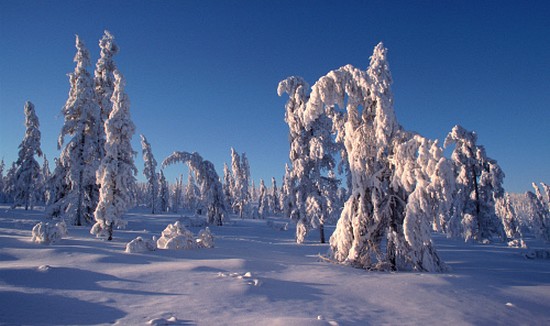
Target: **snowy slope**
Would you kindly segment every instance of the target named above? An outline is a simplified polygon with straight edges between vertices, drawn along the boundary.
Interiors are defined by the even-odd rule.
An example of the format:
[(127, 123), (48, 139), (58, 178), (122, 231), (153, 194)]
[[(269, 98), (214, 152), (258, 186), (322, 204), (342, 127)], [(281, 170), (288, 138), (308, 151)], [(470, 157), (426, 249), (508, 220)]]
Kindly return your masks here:
[[(215, 248), (180, 251), (159, 250), (140, 254), (124, 253), (125, 244), (138, 236), (150, 238), (178, 219), (178, 215), (152, 216), (136, 210), (126, 215), (128, 229), (115, 231), (113, 242), (98, 240), (89, 234), (89, 227), (69, 227), (69, 237), (49, 246), (30, 242), (32, 227), (45, 216), (41, 211), (10, 210), (0, 206), (0, 325), (81, 325), (104, 324), (129, 325), (163, 324), (174, 325), (369, 325), (392, 324), (438, 324), (442, 325), (493, 324), (510, 325), (521, 324), (550, 325), (550, 259), (525, 259), (525, 249), (506, 248), (502, 244), (474, 245), (435, 236), (435, 241), (442, 258), (452, 267), (452, 272), (443, 274), (401, 273), (374, 273), (321, 261), (316, 255), (326, 252), (327, 246), (316, 243), (318, 235), (312, 232), (304, 245), (294, 244), (294, 225), (287, 231), (274, 230), (264, 221), (234, 219), (231, 225), (210, 228), (215, 235)], [(196, 234), (199, 228), (189, 228)]]

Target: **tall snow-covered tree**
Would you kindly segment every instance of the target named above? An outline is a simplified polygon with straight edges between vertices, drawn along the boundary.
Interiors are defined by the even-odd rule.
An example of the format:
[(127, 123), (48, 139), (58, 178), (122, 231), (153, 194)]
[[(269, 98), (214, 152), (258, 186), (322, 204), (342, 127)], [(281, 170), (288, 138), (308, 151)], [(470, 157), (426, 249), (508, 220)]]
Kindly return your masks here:
[(477, 136), (475, 132), (471, 132), (458, 125), (452, 129), (445, 140), (445, 147), (451, 144), (455, 145), (451, 158), (455, 168), (457, 189), (453, 206), (453, 219), (461, 221), (463, 237), (467, 240), (472, 239), (478, 241), (490, 240), (491, 238), (504, 236), (502, 224), (495, 211), (495, 201), (505, 195), (502, 186), (504, 175), (496, 161), (487, 157), (484, 147), (477, 144)]
[(170, 207), (172, 212), (177, 213), (180, 207), (182, 206), (181, 203), (183, 196), (183, 175), (179, 175), (181, 176), (175, 180), (172, 191), (171, 202)]
[(3, 157), (0, 161), (0, 202), (3, 203), (5, 202), (6, 198), (5, 199), (4, 186), (4, 171), (5, 165)]
[[(311, 129), (322, 116), (330, 115), (332, 110), (345, 110), (343, 126), (332, 130), (344, 145), (346, 152), (343, 156), (348, 160), (351, 177), (351, 194), (344, 206), (335, 231), (330, 239), (330, 257), (336, 261), (368, 269), (398, 270), (411, 269), (430, 271), (442, 271), (445, 267), (428, 241), (409, 242), (412, 238), (423, 239), (423, 234), (410, 234), (406, 237), (406, 202), (409, 194), (399, 182), (392, 186), (396, 166), (391, 163), (396, 145), (408, 141), (412, 135), (403, 131), (397, 122), (393, 108), (393, 96), (390, 87), (392, 80), (386, 57), (387, 51), (380, 42), (375, 48), (367, 72), (349, 65), (330, 72), (315, 83), (306, 102), (301, 118), (306, 131)], [(304, 96), (296, 96), (296, 91), (287, 91), (291, 99), (287, 105), (295, 105), (302, 100), (291, 102)], [(436, 263), (432, 264), (413, 264), (420, 257)], [(418, 228), (409, 227), (407, 229), (417, 233)], [(290, 90), (294, 87), (285, 87)]]
[(164, 213), (168, 211), (169, 205), (169, 186), (163, 171), (161, 170), (158, 176), (158, 182), (159, 180), (158, 189), (159, 207), (160, 211)]
[(223, 193), (223, 188), (218, 175), (215, 170), (214, 165), (209, 161), (202, 158), (198, 153), (178, 152), (174, 152), (164, 160), (162, 164), (163, 168), (170, 165), (180, 162), (187, 163), (195, 175), (202, 191), (207, 211), (207, 223), (221, 226), (225, 221), (229, 220), (225, 204), (225, 199)]
[(131, 140), (135, 132), (135, 127), (131, 119), (129, 98), (125, 92), (125, 81), (123, 76), (115, 69), (115, 88), (111, 99), (113, 106), (105, 125), (106, 134), (105, 153), (97, 173), (97, 180), (101, 186), (99, 202), (95, 211), (94, 216), (96, 222), (90, 232), (99, 237), (106, 237), (111, 241), (114, 227), (120, 227), (126, 224), (122, 217), (129, 207), (132, 201), (132, 190), (135, 186), (135, 176), (137, 172), (134, 162), (136, 152), (132, 149)]
[(278, 190), (276, 181), (274, 177), (272, 177), (271, 181), (273, 182), (272, 183), (269, 196), (269, 203), (270, 211), (274, 213), (275, 214), (279, 214), (281, 210), (280, 209), (280, 199), (279, 190)]
[(61, 159), (55, 158), (55, 167), (54, 171), (47, 182), (47, 194), (48, 200), (46, 210), (47, 215), (51, 217), (57, 218), (61, 217), (67, 209), (69, 202), (67, 198), (70, 191), (70, 186), (67, 179), (68, 171), (67, 167), (62, 164)]
[(284, 217), (291, 218), (291, 214), (295, 207), (295, 203), (294, 186), (290, 168), (289, 168), (288, 164), (285, 164), (285, 173), (283, 177), (283, 183), (281, 189), (280, 202), (281, 200), (280, 206)]
[(495, 204), (495, 208), (497, 216), (501, 219), (504, 229), (509, 245), (524, 247), (526, 246), (523, 239), (523, 236), (518, 218), (509, 195), (507, 192), (504, 197), (498, 199)]
[(157, 214), (158, 190), (158, 184), (156, 168), (157, 164), (152, 151), (151, 146), (144, 135), (140, 135), (141, 139), (142, 151), (143, 155), (144, 165), (143, 173), (147, 180), (148, 185), (149, 189), (149, 200), (148, 202), (151, 209), (152, 214)]
[(249, 190), (249, 184), (250, 170), (248, 161), (244, 152), (241, 157), (232, 147), (231, 149), (231, 155), (232, 159), (231, 166), (232, 176), (231, 199), (232, 208), (235, 213), (238, 213), (240, 218), (243, 218), (245, 213), (249, 210), (250, 197)]
[(36, 160), (34, 155), (42, 156), (42, 151), (40, 147), (41, 134), (39, 128), (39, 122), (35, 112), (34, 106), (30, 101), (26, 101), (24, 109), (25, 119), (25, 125), (26, 129), (24, 138), (19, 146), (19, 155), (16, 163), (17, 169), (15, 173), (14, 186), (14, 202), (13, 207), (24, 206), (26, 210), (33, 207), (37, 196), (37, 191), (40, 186), (41, 170), (40, 166)]
[(100, 54), (100, 58), (98, 59), (94, 73), (94, 87), (100, 109), (100, 121), (98, 125), (100, 155), (101, 159), (105, 155), (104, 150), (106, 133), (105, 126), (105, 121), (108, 119), (113, 106), (111, 98), (115, 88), (115, 78), (114, 74), (117, 69), (112, 57), (117, 54), (119, 50), (119, 48), (115, 42), (114, 37), (109, 31), (105, 30), (103, 37), (99, 40)]
[(184, 196), (184, 207), (189, 210), (194, 211), (196, 211), (198, 204), (198, 192), (197, 188), (193, 174), (193, 171), (190, 169), (188, 173), (188, 177), (187, 182), (185, 189)]
[(270, 213), (269, 208), (268, 193), (263, 179), (260, 179), (259, 191), (258, 208), (258, 214), (259, 218), (263, 219), (267, 217)]
[(544, 196), (540, 189), (536, 183), (531, 183), (536, 193), (528, 192), (526, 194), (527, 203), (531, 206), (531, 227), (536, 237), (545, 241), (550, 241), (550, 187), (542, 182), (542, 184), (545, 194)]
[(285, 120), (289, 127), (289, 137), (291, 145), (289, 156), (292, 165), (293, 191), (293, 198), (291, 202), (287, 200), (287, 204), (295, 203), (290, 215), (297, 220), (298, 225), (296, 238), (298, 243), (306, 236), (301, 232), (308, 232), (308, 228), (315, 227), (319, 228), (321, 242), (325, 242), (324, 225), (330, 214), (330, 203), (335, 202), (335, 198), (326, 198), (334, 193), (325, 191), (329, 185), (337, 182), (335, 175), (330, 173), (336, 166), (335, 156), (340, 148), (332, 135), (334, 129), (333, 120), (336, 116), (332, 106), (326, 106), (323, 113), (314, 119), (307, 121), (305, 114), (311, 97), (307, 95), (309, 87), (305, 81), (298, 77), (291, 77), (279, 83), (278, 92), (280, 96), (284, 92), (290, 95), (286, 107)]
[(233, 191), (234, 185), (233, 176), (227, 164), (225, 163), (224, 162), (223, 187), (224, 196), (225, 196), (228, 207), (233, 207)]
[(99, 188), (96, 182), (96, 172), (99, 166), (101, 152), (98, 132), (100, 128), (100, 110), (94, 90), (93, 80), (86, 67), (90, 66), (90, 54), (82, 41), (76, 35), (76, 46), (77, 52), (74, 59), (76, 66), (74, 72), (69, 75), (70, 85), (69, 97), (62, 111), (64, 118), (64, 123), (58, 139), (58, 148), (63, 148), (64, 140), (66, 136), (72, 137), (62, 150), (60, 158), (61, 165), (65, 167), (67, 173), (66, 178), (70, 190), (62, 200), (62, 205), (65, 209), (62, 213), (70, 224), (82, 225), (82, 223), (91, 223), (99, 198)]

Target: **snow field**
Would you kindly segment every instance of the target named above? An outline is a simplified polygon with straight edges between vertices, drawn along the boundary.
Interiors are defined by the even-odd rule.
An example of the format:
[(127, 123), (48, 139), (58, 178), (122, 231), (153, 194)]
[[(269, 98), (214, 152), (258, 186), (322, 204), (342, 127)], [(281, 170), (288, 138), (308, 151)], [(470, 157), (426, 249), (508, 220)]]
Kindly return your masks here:
[[(68, 236), (53, 244), (43, 245), (31, 242), (31, 229), (39, 222), (45, 221), (43, 211), (8, 210), (0, 207), (0, 324), (66, 325), (71, 324), (160, 325), (341, 325), (417, 324), (445, 324), (460, 325), (483, 324), (528, 324), (541, 325), (550, 323), (550, 259), (526, 259), (526, 249), (507, 247), (503, 242), (485, 245), (469, 244), (434, 235), (434, 242), (442, 258), (453, 270), (448, 273), (378, 273), (328, 263), (319, 259), (317, 254), (325, 254), (329, 246), (316, 243), (318, 234), (313, 230), (302, 245), (294, 244), (295, 225), (289, 224), (289, 231), (274, 230), (263, 220), (241, 220), (234, 217), (231, 223), (222, 227), (211, 227), (217, 245), (212, 249), (160, 250), (129, 254), (124, 252), (127, 243), (139, 236), (146, 240), (159, 235), (165, 228), (179, 219), (179, 214), (151, 215), (134, 209), (123, 217), (129, 222), (127, 230), (117, 230), (112, 241), (97, 239), (89, 234), (89, 227), (69, 227)], [(534, 249), (540, 244), (531, 239), (529, 247)], [(197, 235), (200, 228), (189, 227), (190, 231)], [(335, 229), (327, 226), (328, 236)]]

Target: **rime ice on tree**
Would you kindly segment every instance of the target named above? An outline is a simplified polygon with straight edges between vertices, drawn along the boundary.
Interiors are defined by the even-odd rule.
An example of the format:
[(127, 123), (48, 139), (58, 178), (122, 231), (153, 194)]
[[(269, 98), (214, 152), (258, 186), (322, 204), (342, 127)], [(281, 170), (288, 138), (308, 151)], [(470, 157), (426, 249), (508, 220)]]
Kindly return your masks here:
[(131, 139), (135, 131), (135, 127), (130, 116), (130, 105), (128, 97), (124, 91), (125, 83), (123, 76), (115, 70), (115, 89), (111, 99), (113, 106), (105, 125), (106, 134), (105, 155), (97, 173), (97, 181), (101, 185), (99, 202), (94, 214), (96, 222), (90, 232), (98, 236), (106, 237), (111, 241), (114, 227), (125, 226), (122, 216), (127, 210), (132, 198), (132, 190), (135, 185), (135, 176), (137, 172), (133, 158), (135, 154), (131, 145)]
[(180, 162), (189, 164), (189, 169), (193, 171), (200, 185), (207, 210), (207, 220), (208, 224), (221, 225), (228, 219), (223, 192), (222, 186), (213, 164), (209, 161), (203, 159), (198, 153), (178, 152), (174, 152), (163, 161), (162, 165), (163, 167)]
[(34, 106), (30, 101), (26, 101), (24, 109), (25, 117), (25, 128), (26, 126), (25, 136), (19, 147), (19, 154), (18, 159), (15, 164), (16, 168), (13, 185), (14, 187), (14, 202), (13, 207), (24, 206), (26, 210), (33, 207), (35, 199), (37, 195), (36, 191), (39, 185), (41, 173), (40, 166), (34, 157), (35, 155), (42, 156), (42, 152), (40, 146), (40, 142), (41, 134), (39, 128), (39, 122), (35, 112)]
[(97, 205), (99, 192), (96, 182), (96, 172), (99, 165), (101, 151), (99, 147), (100, 113), (100, 108), (97, 102), (92, 78), (86, 67), (90, 65), (90, 55), (83, 42), (76, 35), (76, 44), (77, 52), (74, 59), (76, 66), (74, 72), (69, 75), (71, 87), (67, 101), (62, 110), (64, 117), (64, 123), (58, 139), (58, 148), (62, 147), (66, 136), (72, 137), (62, 150), (59, 164), (62, 168), (57, 172), (65, 172), (67, 176), (59, 176), (59, 179), (64, 179), (67, 183), (68, 191), (54, 205), (50, 210), (64, 216), (69, 223), (79, 225), (83, 223), (90, 223), (93, 219), (93, 213)]
[[(446, 269), (433, 248), (426, 228), (430, 223), (425, 221), (425, 214), (419, 210), (413, 211), (412, 205), (407, 213), (407, 201), (410, 195), (399, 175), (395, 175), (396, 165), (392, 163), (392, 156), (397, 145), (409, 140), (413, 135), (402, 130), (396, 120), (393, 108), (393, 97), (390, 87), (392, 80), (386, 57), (386, 50), (380, 42), (375, 48), (367, 72), (348, 65), (330, 72), (315, 83), (308, 98), (304, 94), (305, 81), (293, 76), (279, 84), (279, 95), (285, 90), (289, 95), (286, 119), (291, 121), (290, 126), (297, 126), (295, 131), (291, 128), (291, 150), (304, 146), (292, 135), (302, 130), (316, 132), (314, 126), (338, 109), (345, 110), (345, 114), (334, 115), (333, 125), (337, 140), (344, 143), (345, 152), (342, 156), (348, 160), (351, 178), (351, 194), (345, 204), (335, 231), (330, 240), (330, 256), (337, 261), (368, 269), (388, 269), (392, 270), (411, 269), (430, 271), (440, 271)], [(420, 184), (413, 188), (419, 192), (411, 198), (411, 205), (418, 202), (426, 185)], [(298, 150), (293, 161), (300, 162), (303, 151)], [(316, 210), (317, 205), (311, 203), (312, 212)], [(410, 224), (404, 225), (408, 213)], [(411, 161), (416, 159), (416, 154), (411, 156)], [(413, 191), (411, 184), (408, 190)]]

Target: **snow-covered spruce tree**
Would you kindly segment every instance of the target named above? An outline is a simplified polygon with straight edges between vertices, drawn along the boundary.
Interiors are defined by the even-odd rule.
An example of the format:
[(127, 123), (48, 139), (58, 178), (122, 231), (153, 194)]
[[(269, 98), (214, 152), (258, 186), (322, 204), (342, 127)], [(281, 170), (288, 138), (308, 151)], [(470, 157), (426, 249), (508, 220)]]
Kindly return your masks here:
[(427, 246), (431, 242), (419, 241), (420, 250), (416, 243), (409, 243), (405, 235), (404, 223), (406, 211), (406, 200), (409, 195), (402, 186), (391, 184), (395, 168), (391, 161), (395, 146), (410, 139), (410, 134), (403, 131), (397, 123), (393, 109), (393, 98), (390, 87), (392, 79), (386, 57), (387, 51), (380, 42), (375, 48), (368, 70), (363, 71), (349, 65), (330, 72), (315, 83), (302, 115), (305, 130), (309, 130), (321, 116), (329, 114), (331, 110), (344, 109), (346, 119), (343, 128), (333, 128), (344, 143), (351, 174), (351, 194), (345, 204), (336, 228), (330, 240), (330, 257), (336, 261), (367, 269), (378, 269), (391, 270), (414, 269), (430, 271), (438, 271), (446, 269), (443, 264), (414, 265), (417, 257), (434, 262), (441, 262), (436, 252)]
[(234, 185), (233, 176), (227, 164), (225, 162), (224, 164), (223, 185), (223, 191), (228, 207), (233, 207), (233, 191)]
[(60, 206), (66, 209), (61, 213), (69, 224), (82, 225), (82, 223), (89, 223), (93, 222), (93, 216), (99, 197), (99, 188), (96, 182), (96, 172), (99, 166), (100, 158), (99, 138), (100, 110), (95, 94), (93, 80), (86, 68), (90, 65), (90, 55), (83, 42), (76, 35), (76, 44), (77, 52), (74, 59), (76, 66), (74, 72), (69, 75), (70, 85), (69, 97), (62, 111), (64, 118), (64, 123), (58, 139), (58, 148), (61, 149), (64, 144), (64, 138), (68, 136), (72, 137), (62, 150), (60, 158), (60, 163), (67, 171), (66, 179), (70, 189), (61, 200)]
[(283, 177), (283, 183), (281, 189), (280, 202), (281, 200), (280, 206), (284, 217), (290, 218), (292, 212), (295, 208), (295, 199), (294, 188), (295, 188), (291, 171), (288, 165), (289, 164), (285, 164), (285, 173)]
[(543, 195), (536, 183), (531, 183), (535, 191), (535, 194), (529, 191), (525, 194), (527, 203), (531, 207), (530, 216), (531, 221), (530, 224), (530, 229), (532, 229), (536, 237), (545, 241), (550, 241), (550, 203), (550, 190), (547, 184), (542, 183), (546, 196)]
[(51, 201), (50, 200), (49, 194), (50, 194), (49, 190), (50, 184), (49, 186), (48, 182), (50, 179), (52, 174), (49, 165), (49, 161), (44, 153), (43, 158), (43, 164), (41, 168), (41, 175), (39, 189), (38, 191), (39, 193), (41, 203), (45, 205), (49, 205)]
[(160, 211), (164, 213), (168, 211), (169, 203), (169, 186), (165, 176), (162, 169), (158, 175), (158, 189), (159, 207)]
[(454, 187), (451, 163), (441, 156), (441, 148), (437, 145), (437, 141), (431, 141), (418, 135), (414, 135), (407, 141), (397, 143), (393, 151), (393, 155), (390, 159), (393, 169), (391, 188), (395, 190), (402, 188), (405, 194), (404, 198), (406, 202), (403, 224), (403, 232), (406, 242), (405, 246), (395, 248), (399, 251), (404, 250), (396, 257), (404, 257), (405, 261), (401, 264), (412, 270), (444, 271), (444, 265), (435, 251), (430, 234), (432, 230), (434, 221), (438, 221), (442, 215), (448, 214), (450, 200), (448, 196), (452, 194)]
[(111, 241), (114, 227), (124, 227), (126, 223), (121, 217), (127, 210), (132, 200), (132, 190), (135, 185), (135, 176), (137, 172), (134, 162), (135, 151), (131, 148), (131, 139), (135, 132), (135, 127), (131, 119), (129, 99), (124, 89), (125, 81), (121, 74), (115, 69), (115, 88), (111, 99), (113, 106), (105, 125), (106, 136), (105, 153), (97, 173), (97, 179), (100, 186), (100, 197), (94, 216), (96, 222), (90, 232), (99, 237), (105, 237)]
[(277, 187), (276, 181), (274, 177), (272, 177), (271, 181), (272, 183), (269, 196), (269, 203), (270, 211), (274, 214), (279, 214), (281, 210), (280, 207), (280, 198), (279, 191)]
[(34, 106), (30, 101), (26, 101), (24, 109), (25, 119), (25, 125), (26, 129), (24, 138), (19, 146), (19, 155), (16, 163), (17, 169), (15, 173), (14, 186), (14, 203), (12, 207), (24, 206), (26, 210), (33, 209), (34, 203), (37, 197), (37, 191), (40, 186), (41, 170), (40, 166), (36, 160), (34, 155), (42, 156), (42, 151), (40, 147), (40, 142), (41, 134), (39, 128), (39, 122), (35, 112)]
[(267, 217), (270, 213), (269, 208), (268, 193), (263, 179), (260, 179), (259, 191), (258, 208), (258, 214), (259, 218), (263, 219)]
[(157, 164), (152, 151), (151, 146), (144, 135), (140, 135), (141, 139), (142, 151), (143, 155), (144, 165), (143, 173), (147, 180), (148, 185), (149, 189), (149, 198), (148, 203), (152, 214), (157, 214), (158, 190), (158, 184), (156, 168)]
[(287, 102), (285, 120), (289, 126), (290, 151), (289, 155), (292, 165), (292, 175), (295, 181), (295, 201), (296, 207), (293, 215), (297, 220), (298, 225), (296, 238), (298, 242), (306, 236), (300, 233), (307, 232), (309, 227), (319, 227), (321, 243), (325, 241), (324, 232), (324, 221), (329, 217), (329, 202), (335, 201), (326, 197), (330, 192), (323, 191), (329, 184), (335, 181), (328, 177), (328, 172), (335, 168), (334, 156), (338, 148), (332, 136), (333, 124), (332, 125), (333, 107), (327, 107), (325, 114), (319, 116), (314, 120), (308, 121), (310, 125), (306, 125), (304, 115), (309, 99), (307, 92), (308, 85), (300, 77), (291, 77), (279, 83), (278, 94), (282, 95), (285, 91), (289, 96), (289, 101)]
[(51, 217), (56, 218), (62, 217), (62, 216), (67, 209), (69, 203), (66, 199), (70, 191), (70, 186), (67, 179), (68, 169), (62, 163), (60, 159), (56, 158), (54, 160), (55, 164), (55, 168), (53, 173), (47, 181), (47, 191), (48, 201), (46, 209), (46, 214)]
[(17, 167), (16, 162), (12, 162), (11, 166), (8, 170), (3, 180), (3, 191), (5, 198), (5, 202), (8, 203), (12, 203), (14, 202), (15, 180), (15, 176), (17, 169)]
[(233, 211), (238, 214), (240, 218), (244, 218), (244, 213), (249, 210), (250, 197), (248, 187), (249, 183), (250, 169), (245, 153), (242, 154), (242, 157), (231, 147), (231, 155), (232, 159), (231, 166), (232, 173), (231, 202)]
[(198, 202), (198, 191), (193, 174), (192, 170), (190, 169), (188, 173), (188, 178), (184, 194), (184, 207), (189, 210), (194, 212), (197, 208)]
[[(455, 222), (451, 222), (451, 227), (457, 227), (460, 220), (462, 237), (467, 241), (471, 239), (478, 241), (490, 240), (495, 237), (503, 237), (504, 233), (501, 221), (496, 215), (495, 208), (495, 201), (505, 195), (502, 186), (504, 175), (496, 161), (487, 157), (484, 147), (476, 144), (477, 136), (475, 132), (470, 132), (457, 124), (445, 139), (445, 146), (455, 145), (451, 158), (455, 172), (457, 189), (453, 204), (453, 218)], [(451, 234), (461, 233), (454, 229)]]
[(243, 204), (243, 215), (250, 214), (251, 208), (250, 206), (251, 202), (250, 186), (251, 180), (250, 164), (248, 160), (247, 156), (244, 151), (241, 155), (241, 167), (242, 183), (241, 181), (242, 186), (243, 198), (244, 199)]
[(172, 212), (177, 213), (179, 209), (182, 205), (181, 206), (181, 202), (183, 195), (183, 175), (179, 175), (181, 176), (175, 180), (172, 191), (171, 202), (170, 207)]
[(507, 192), (504, 197), (498, 199), (495, 204), (495, 208), (497, 216), (501, 219), (508, 242), (509, 246), (514, 246), (525, 247), (520, 225), (518, 218), (511, 201), (510, 196)]
[(0, 161), (0, 203), (4, 203), (5, 201), (4, 186), (4, 171), (5, 165), (3, 157)]
[(114, 40), (114, 36), (109, 31), (105, 30), (103, 37), (99, 40), (100, 54), (100, 58), (98, 59), (94, 73), (94, 87), (100, 109), (100, 121), (98, 125), (99, 145), (101, 159), (105, 155), (104, 151), (106, 134), (105, 125), (105, 121), (108, 119), (113, 106), (111, 98), (115, 88), (115, 79), (114, 74), (117, 69), (112, 57), (117, 54), (119, 49)]
[(207, 211), (207, 223), (220, 226), (229, 219), (225, 205), (225, 201), (223, 193), (223, 189), (218, 175), (215, 170), (214, 165), (209, 161), (202, 158), (198, 153), (178, 152), (174, 152), (164, 160), (162, 164), (163, 168), (170, 165), (180, 162), (187, 163), (195, 175), (201, 187)]

